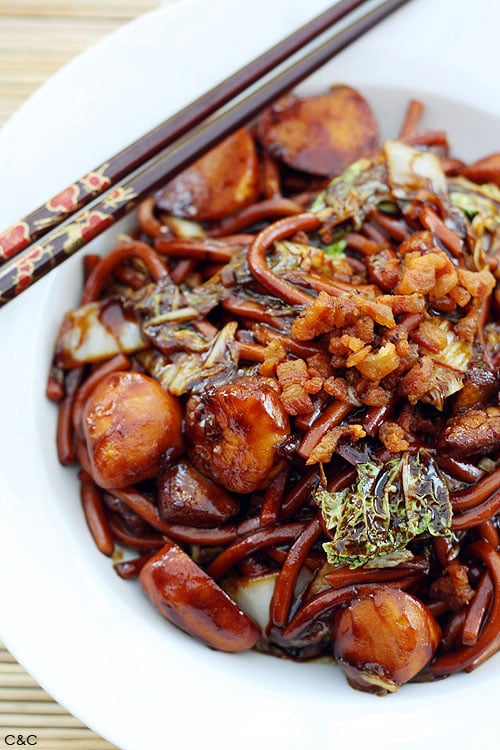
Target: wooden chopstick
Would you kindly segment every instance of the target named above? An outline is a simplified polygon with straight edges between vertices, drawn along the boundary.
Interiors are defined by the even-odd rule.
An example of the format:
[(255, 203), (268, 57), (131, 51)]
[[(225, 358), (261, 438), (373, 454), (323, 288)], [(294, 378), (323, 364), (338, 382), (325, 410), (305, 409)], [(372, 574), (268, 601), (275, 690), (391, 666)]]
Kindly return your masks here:
[(21, 254), (14, 257), (0, 269), (0, 307), (13, 299), (133, 209), (137, 203), (173, 177), (232, 132), (247, 123), (272, 102), (310, 75), (357, 39), (409, 0), (386, 0), (378, 6), (323, 42), (240, 101), (220, 114), (195, 128), (162, 151), (94, 201), (87, 210), (76, 213), (70, 222), (58, 227), (40, 242), (32, 245)]
[(226, 104), (304, 46), (368, 0), (341, 0), (332, 6), (229, 77), (102, 164), (96, 167), (47, 201), (24, 218), (0, 233), (0, 266), (38, 239), (45, 235), (140, 166)]

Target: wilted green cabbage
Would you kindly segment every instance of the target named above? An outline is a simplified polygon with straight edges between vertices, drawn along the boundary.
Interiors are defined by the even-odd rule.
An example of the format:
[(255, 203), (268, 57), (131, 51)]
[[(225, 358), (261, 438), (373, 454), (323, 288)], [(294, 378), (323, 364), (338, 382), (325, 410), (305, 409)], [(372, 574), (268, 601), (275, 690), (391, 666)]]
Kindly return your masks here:
[(384, 464), (370, 462), (357, 465), (357, 479), (353, 485), (341, 491), (331, 493), (322, 489), (315, 491), (315, 499), (320, 508), (327, 528), (332, 534), (332, 540), (323, 544), (329, 562), (354, 568), (402, 549), (415, 537), (427, 533), (433, 536), (450, 536), (452, 509), (447, 486), (434, 460), (428, 452), (422, 449), (415, 454), (406, 452)]
[(325, 225), (332, 227), (350, 220), (355, 228), (359, 228), (365, 220), (367, 214), (379, 203), (391, 198), (387, 181), (387, 173), (384, 160), (379, 157), (372, 159), (363, 158), (355, 162), (346, 169), (343, 174), (333, 179), (326, 188), (316, 199), (312, 205), (311, 210), (318, 213)]

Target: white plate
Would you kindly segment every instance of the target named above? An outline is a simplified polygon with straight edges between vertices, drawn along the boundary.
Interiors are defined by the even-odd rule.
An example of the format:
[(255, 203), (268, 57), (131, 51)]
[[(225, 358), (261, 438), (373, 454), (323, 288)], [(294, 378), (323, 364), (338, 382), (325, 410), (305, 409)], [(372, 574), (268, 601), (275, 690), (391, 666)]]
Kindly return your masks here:
[[(107, 559), (96, 553), (80, 513), (77, 486), (70, 471), (58, 467), (54, 445), (54, 410), (43, 396), (53, 337), (62, 313), (76, 298), (80, 265), (77, 257), (0, 312), (1, 351), (0, 392), (1, 604), (1, 636), (18, 659), (51, 694), (85, 722), (124, 750), (157, 750), (161, 748), (255, 749), (320, 747), (379, 748), (475, 747), (497, 736), (498, 656), (470, 675), (459, 675), (439, 683), (407, 686), (398, 694), (381, 700), (348, 689), (339, 669), (323, 664), (297, 664), (255, 654), (227, 655), (210, 651), (168, 625), (153, 610), (134, 583), (119, 580)], [(5, 227), (47, 198), (329, 4), (323, 0), (182, 0), (145, 16), (119, 30), (58, 73), (9, 121), (0, 134), (0, 227)], [(500, 147), (500, 99), (495, 95), (498, 77), (496, 53), (500, 6), (490, 0), (475, 0), (474, 5), (456, 0), (415, 0), (340, 56), (316, 77), (315, 87), (342, 80), (357, 86), (369, 96), (387, 135), (395, 135), (409, 97), (420, 97), (427, 105), (426, 124), (448, 130), (457, 154), (470, 159)], [(110, 235), (95, 244), (99, 248), (113, 241)]]

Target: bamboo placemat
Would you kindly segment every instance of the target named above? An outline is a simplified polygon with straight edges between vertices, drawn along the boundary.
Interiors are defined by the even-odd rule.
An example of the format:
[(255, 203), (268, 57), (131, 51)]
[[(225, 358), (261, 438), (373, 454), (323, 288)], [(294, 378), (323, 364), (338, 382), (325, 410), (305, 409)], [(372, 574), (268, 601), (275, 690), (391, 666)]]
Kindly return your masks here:
[[(126, 21), (161, 4), (161, 0), (0, 0), (0, 127), (13, 111), (55, 71), (76, 55)], [(55, 702), (21, 667), (0, 641), (0, 748), (7, 748), (14, 737), (14, 748), (19, 747), (18, 738), (23, 738), (26, 748), (33, 746), (40, 750), (114, 750), (114, 746), (97, 735)], [(169, 2), (178, 2), (183, 0), (165, 0)], [(31, 745), (26, 741), (29, 736)]]
[(0, 747), (8, 747), (12, 741), (17, 748), (17, 740), (22, 736), (25, 747), (30, 747), (28, 741), (39, 750), (114, 750), (114, 746), (89, 729), (77, 719), (68, 713), (47, 694), (16, 661), (0, 641)]
[[(160, 0), (0, 0), (0, 127), (19, 105), (54, 72), (77, 54), (116, 28), (122, 23), (162, 4)], [(166, 2), (178, 2), (183, 0), (162, 0)]]

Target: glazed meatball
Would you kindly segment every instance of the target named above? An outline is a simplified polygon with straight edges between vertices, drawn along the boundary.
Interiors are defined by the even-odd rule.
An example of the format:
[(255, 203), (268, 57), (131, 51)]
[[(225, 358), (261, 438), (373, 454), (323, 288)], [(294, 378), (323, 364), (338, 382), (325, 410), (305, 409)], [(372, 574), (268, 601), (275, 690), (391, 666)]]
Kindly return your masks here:
[(186, 416), (186, 438), (190, 460), (199, 471), (228, 490), (239, 493), (247, 493), (266, 487), (283, 467), (285, 461), (278, 450), (290, 433), (289, 420), (281, 404), (276, 388), (265, 378), (254, 377), (241, 379), (217, 388), (209, 387), (200, 394), (192, 395), (187, 405)]
[(418, 600), (402, 590), (383, 587), (377, 593), (357, 598), (338, 614), (334, 630), (334, 654), (352, 687), (365, 691), (380, 694), (393, 692), (420, 672), (432, 658), (440, 640), (440, 628), (430, 611)]
[(162, 388), (158, 382), (143, 374), (130, 372), (112, 373), (102, 380), (92, 392), (83, 410), (82, 425), (94, 480), (100, 486), (106, 489), (119, 488), (139, 482), (157, 475), (160, 470), (160, 459), (167, 452), (174, 454), (180, 452), (182, 444), (182, 411), (178, 400)]

